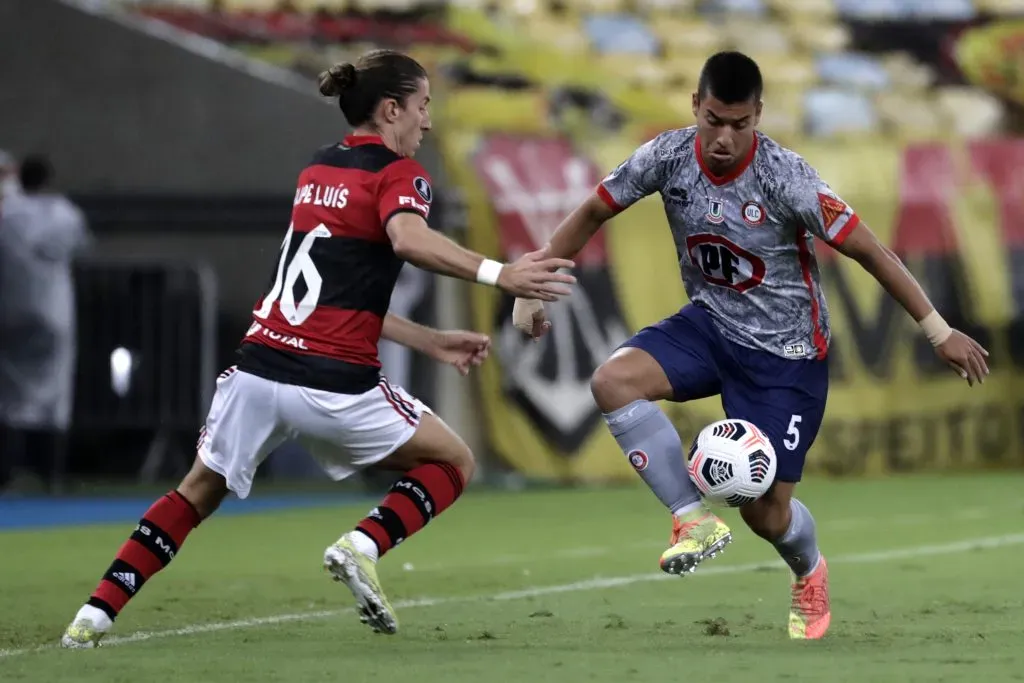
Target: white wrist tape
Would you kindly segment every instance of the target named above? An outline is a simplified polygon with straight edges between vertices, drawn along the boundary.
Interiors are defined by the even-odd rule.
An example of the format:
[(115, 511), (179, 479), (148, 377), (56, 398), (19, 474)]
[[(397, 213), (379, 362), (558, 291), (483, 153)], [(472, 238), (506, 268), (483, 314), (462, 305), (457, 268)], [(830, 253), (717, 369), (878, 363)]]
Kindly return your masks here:
[(518, 296), (514, 302), (512, 318), (514, 327), (525, 334), (532, 334), (534, 316), (538, 314), (543, 314), (544, 308), (542, 302), (538, 300), (518, 298)]
[(479, 283), (491, 286), (495, 286), (498, 280), (499, 276), (504, 264), (490, 259), (484, 259), (480, 265), (477, 272), (476, 278)]
[(930, 342), (934, 346), (938, 346), (944, 343), (952, 334), (953, 330), (936, 310), (935, 309), (918, 323)]

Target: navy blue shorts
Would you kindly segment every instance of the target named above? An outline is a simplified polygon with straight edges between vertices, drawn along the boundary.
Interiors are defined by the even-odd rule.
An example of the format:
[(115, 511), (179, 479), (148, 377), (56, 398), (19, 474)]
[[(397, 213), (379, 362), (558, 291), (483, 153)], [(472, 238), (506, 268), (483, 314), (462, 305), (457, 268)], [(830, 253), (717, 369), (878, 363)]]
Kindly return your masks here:
[(777, 454), (778, 464), (776, 481), (797, 482), (801, 479), (806, 455), (818, 432), (823, 419), (828, 389), (828, 360), (792, 360), (736, 344), (721, 336), (708, 312), (697, 305), (687, 305), (674, 315), (642, 330), (622, 346), (639, 348), (651, 355), (663, 368), (674, 391), (673, 401), (682, 402), (720, 394), (726, 417), (746, 420), (755, 424), (769, 437)]

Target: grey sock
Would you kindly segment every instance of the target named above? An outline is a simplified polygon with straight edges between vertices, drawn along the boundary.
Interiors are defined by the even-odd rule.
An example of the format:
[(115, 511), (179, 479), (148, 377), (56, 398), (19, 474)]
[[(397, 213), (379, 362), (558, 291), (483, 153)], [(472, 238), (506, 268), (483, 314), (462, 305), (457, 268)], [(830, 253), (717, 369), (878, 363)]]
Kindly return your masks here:
[(780, 555), (798, 577), (806, 576), (817, 568), (821, 556), (817, 544), (814, 518), (806, 507), (798, 500), (794, 498), (789, 502), (792, 515), (790, 524), (786, 532), (777, 540), (772, 543)]
[(674, 513), (684, 507), (700, 500), (700, 495), (688, 475), (679, 435), (668, 418), (653, 402), (638, 399), (624, 407), (604, 416), (612, 434), (638, 473), (662, 503)]

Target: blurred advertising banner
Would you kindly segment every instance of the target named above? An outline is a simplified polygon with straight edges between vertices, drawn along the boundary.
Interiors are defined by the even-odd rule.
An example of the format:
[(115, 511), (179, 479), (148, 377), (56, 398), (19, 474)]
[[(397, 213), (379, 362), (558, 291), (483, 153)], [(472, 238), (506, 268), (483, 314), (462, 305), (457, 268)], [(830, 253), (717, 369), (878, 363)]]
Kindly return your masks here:
[(952, 51), (955, 60), (968, 82), (1020, 104), (1024, 104), (1024, 19), (998, 21), (966, 29), (956, 37)]
[[(1024, 140), (913, 145), (808, 143), (797, 148), (878, 235), (905, 260), (949, 322), (977, 338), (991, 353), (992, 373), (983, 386), (971, 388), (940, 363), (912, 320), (861, 268), (820, 243), (816, 244), (832, 315), (831, 388), (826, 420), (808, 459), (808, 472), (844, 475), (1024, 464)], [(570, 481), (606, 481), (636, 477), (607, 430), (589, 392), (590, 373), (633, 331), (676, 311), (686, 300), (659, 196), (642, 201), (610, 223), (577, 260), (580, 284), (571, 299), (548, 306), (553, 332), (539, 344), (523, 338), (510, 326), (512, 300), (490, 288), (475, 287), (472, 300), (476, 327), (493, 335), (498, 353), (481, 375), (481, 419), (485, 419), (491, 446), (502, 459), (531, 478)], [(560, 138), (463, 133), (447, 137), (445, 150), (452, 182), (466, 193), (471, 248), (512, 259), (544, 244), (561, 219), (595, 188), (601, 177), (635, 148), (615, 139), (588, 146), (588, 155)], [(687, 444), (703, 425), (723, 416), (717, 397), (687, 404), (664, 404)]]

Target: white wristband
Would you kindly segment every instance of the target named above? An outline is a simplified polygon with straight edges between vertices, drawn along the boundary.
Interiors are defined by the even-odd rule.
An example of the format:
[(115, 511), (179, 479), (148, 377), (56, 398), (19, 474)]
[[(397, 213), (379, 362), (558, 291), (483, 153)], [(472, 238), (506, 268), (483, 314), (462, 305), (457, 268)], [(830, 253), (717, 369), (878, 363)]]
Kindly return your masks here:
[(495, 260), (488, 259), (484, 259), (480, 265), (477, 272), (476, 278), (479, 283), (491, 286), (496, 286), (500, 273), (505, 265)]
[(936, 347), (944, 343), (952, 334), (953, 330), (936, 310), (935, 309), (918, 323), (932, 345)]

